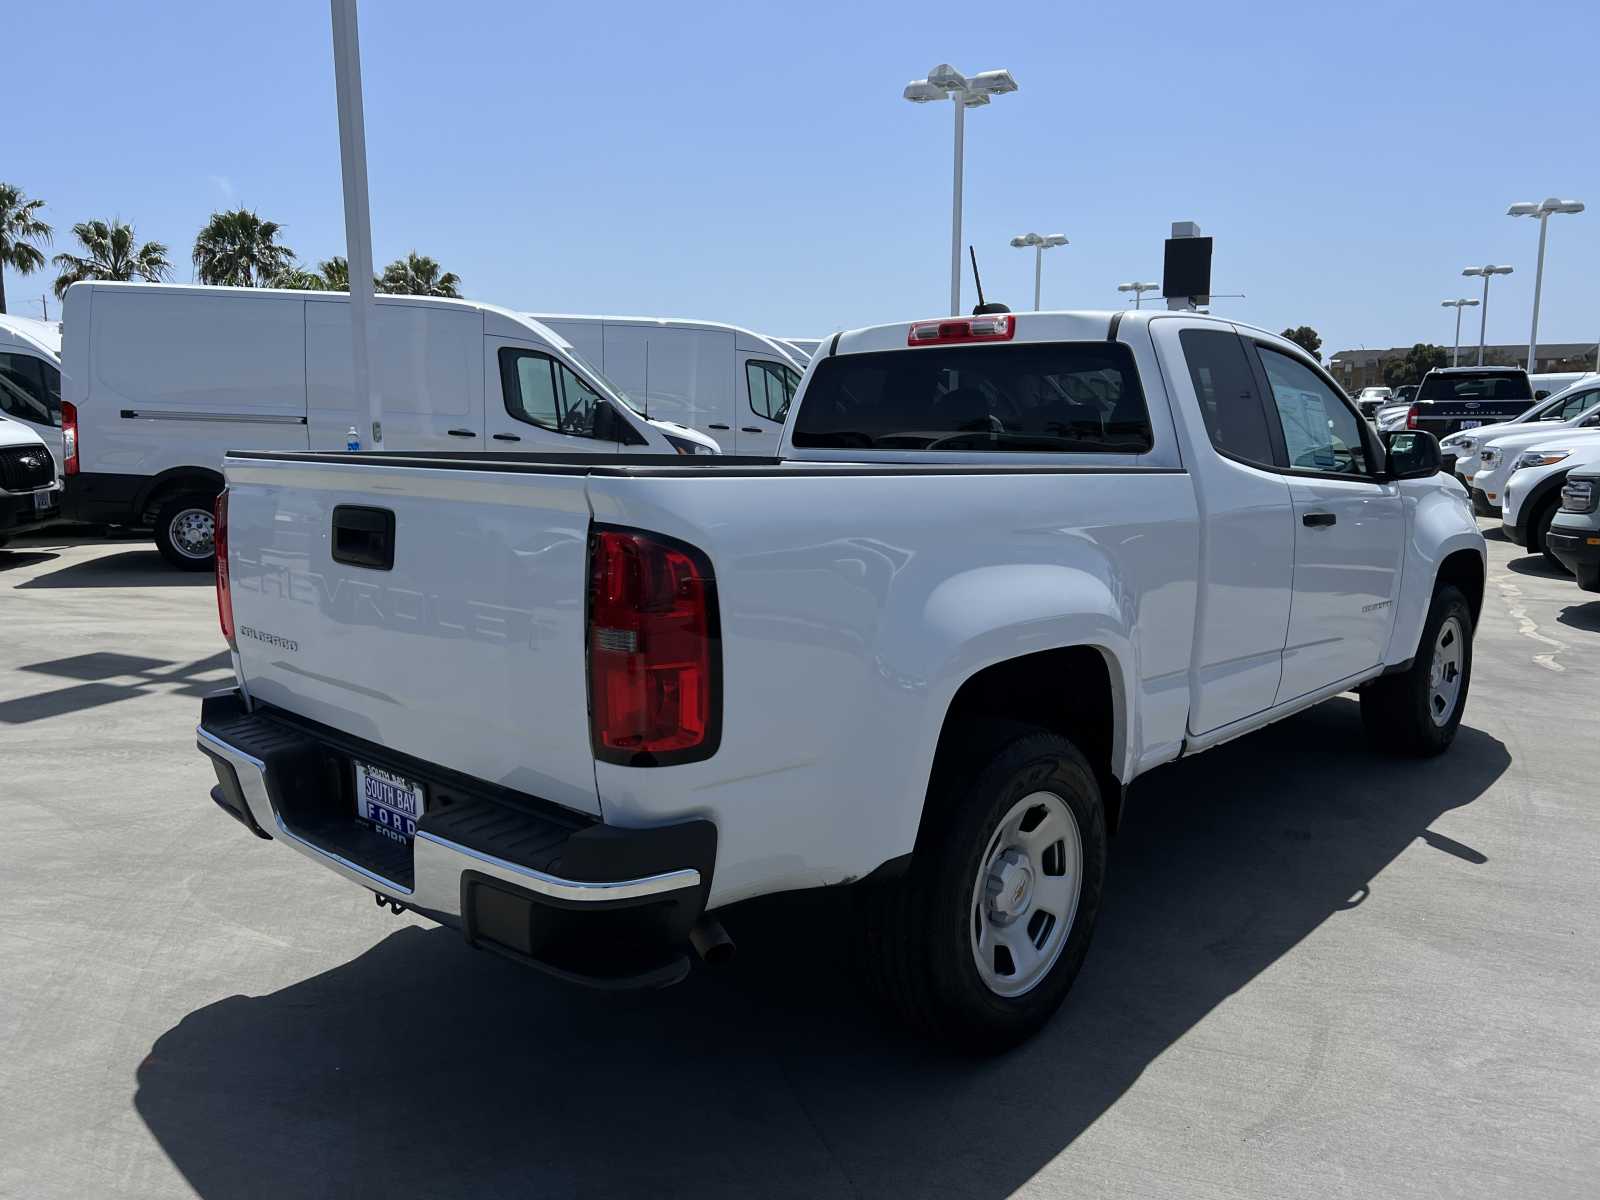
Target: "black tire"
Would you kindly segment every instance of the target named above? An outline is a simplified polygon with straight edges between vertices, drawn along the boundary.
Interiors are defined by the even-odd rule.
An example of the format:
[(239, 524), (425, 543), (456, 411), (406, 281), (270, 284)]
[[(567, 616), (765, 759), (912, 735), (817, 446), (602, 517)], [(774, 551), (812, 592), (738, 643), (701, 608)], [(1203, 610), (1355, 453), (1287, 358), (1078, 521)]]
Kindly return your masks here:
[[(1446, 584), (1436, 587), (1414, 660), (1405, 672), (1380, 678), (1364, 686), (1360, 693), (1361, 713), (1365, 729), (1374, 746), (1391, 753), (1424, 758), (1444, 752), (1455, 738), (1467, 700), (1471, 676), (1473, 628), (1471, 609), (1463, 593), (1453, 586)], [(1459, 642), (1458, 686), (1452, 707), (1441, 716), (1437, 715), (1432, 673), (1441, 631), (1452, 619)]]
[(1569, 573), (1566, 567), (1550, 549), (1547, 535), (1560, 508), (1560, 500), (1559, 495), (1544, 503), (1540, 509), (1532, 515), (1529, 526), (1529, 539), (1528, 548), (1540, 552), (1546, 563), (1565, 574)]
[[(214, 567), (214, 553), (210, 543), (210, 524), (213, 518), (215, 496), (202, 493), (189, 493), (169, 499), (160, 507), (154, 530), (155, 545), (168, 563), (178, 569), (188, 571), (212, 571)], [(187, 531), (199, 527), (208, 531), (203, 541), (186, 532), (186, 525), (179, 522), (187, 523)], [(196, 513), (204, 513), (204, 522), (194, 521)], [(203, 554), (195, 553), (201, 544), (206, 548)]]
[[(897, 1018), (932, 1040), (967, 1051), (994, 1052), (1019, 1043), (1042, 1027), (1062, 1004), (1087, 954), (1104, 884), (1107, 843), (1104, 809), (1095, 773), (1081, 752), (1064, 737), (1034, 729), (969, 756), (963, 764), (942, 770), (930, 786), (929, 809), (909, 870), (898, 880), (864, 887), (858, 898), (859, 960), (866, 982)], [(1045, 939), (1059, 947), (1040, 978), (1019, 995), (999, 995), (980, 975), (974, 929), (980, 873), (986, 878), (1003, 821), (1037, 791), (1063, 801), (1073, 820), (1081, 852), (1076, 903), (1063, 939)], [(1016, 929), (1026, 934), (1033, 927), (1024, 921)], [(1016, 920), (1033, 916), (1026, 908)]]

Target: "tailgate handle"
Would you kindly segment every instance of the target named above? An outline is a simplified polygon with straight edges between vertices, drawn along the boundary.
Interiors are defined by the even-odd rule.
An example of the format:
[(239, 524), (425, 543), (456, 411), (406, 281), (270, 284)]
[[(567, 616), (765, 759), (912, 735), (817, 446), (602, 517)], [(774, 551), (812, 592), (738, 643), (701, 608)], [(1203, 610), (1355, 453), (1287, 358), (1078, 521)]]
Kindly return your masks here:
[(338, 563), (380, 570), (391, 570), (394, 562), (395, 514), (390, 510), (372, 507), (341, 505), (334, 508), (332, 518), (332, 559)]

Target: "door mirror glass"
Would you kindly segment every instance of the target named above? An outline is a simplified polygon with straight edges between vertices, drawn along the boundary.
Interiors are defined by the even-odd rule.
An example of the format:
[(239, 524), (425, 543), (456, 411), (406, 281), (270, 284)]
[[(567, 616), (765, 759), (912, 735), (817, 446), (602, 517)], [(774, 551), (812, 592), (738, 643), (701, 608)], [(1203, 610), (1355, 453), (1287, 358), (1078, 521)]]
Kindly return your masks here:
[(1442, 461), (1440, 446), (1433, 434), (1423, 431), (1394, 431), (1382, 435), (1386, 448), (1389, 474), (1395, 479), (1425, 478), (1440, 472)]

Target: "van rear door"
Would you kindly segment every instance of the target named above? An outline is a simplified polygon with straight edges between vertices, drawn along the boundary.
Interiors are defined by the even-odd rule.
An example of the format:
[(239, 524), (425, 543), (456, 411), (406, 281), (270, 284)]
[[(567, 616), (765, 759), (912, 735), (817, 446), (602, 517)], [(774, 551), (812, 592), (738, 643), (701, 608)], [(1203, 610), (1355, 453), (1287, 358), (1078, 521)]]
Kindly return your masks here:
[[(475, 450), (485, 449), (483, 364), (479, 348), (482, 338), (482, 315), (473, 309), (418, 304), (399, 298), (380, 298), (374, 308), (370, 364), (371, 384), (382, 400), (385, 450)], [(344, 299), (308, 300), (305, 306), (305, 362), (311, 450), (344, 450), (349, 428), (357, 429), (363, 448), (371, 445), (367, 403), (357, 403), (354, 393), (349, 301)]]

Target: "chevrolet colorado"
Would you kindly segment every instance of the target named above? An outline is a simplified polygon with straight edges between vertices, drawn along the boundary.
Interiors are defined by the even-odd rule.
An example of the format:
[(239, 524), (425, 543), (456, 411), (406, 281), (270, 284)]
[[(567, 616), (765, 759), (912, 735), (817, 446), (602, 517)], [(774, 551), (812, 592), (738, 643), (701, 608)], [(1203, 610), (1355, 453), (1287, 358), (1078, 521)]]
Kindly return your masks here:
[(1467, 498), (1427, 433), (1376, 434), (1315, 362), (1283, 338), (1207, 316), (1137, 312), (965, 316), (860, 329), (824, 341), (803, 376), (774, 458), (635, 459), (437, 454), (229, 453), (217, 512), (219, 612), (239, 687), (205, 701), (197, 741), (217, 767), (213, 800), (260, 837), (277, 839), (391, 904), (461, 928), (467, 941), (570, 979), (606, 986), (664, 985), (689, 970), (684, 948), (724, 944), (714, 910), (762, 894), (852, 883), (866, 974), (896, 1010), (929, 1035), (989, 1048), (1023, 1039), (1059, 1007), (1087, 952), (1125, 786), (1138, 775), (1355, 688), (1374, 742), (1392, 751), (1434, 755), (1451, 744), (1468, 694), (1473, 630), (1484, 588), (1484, 547)]

